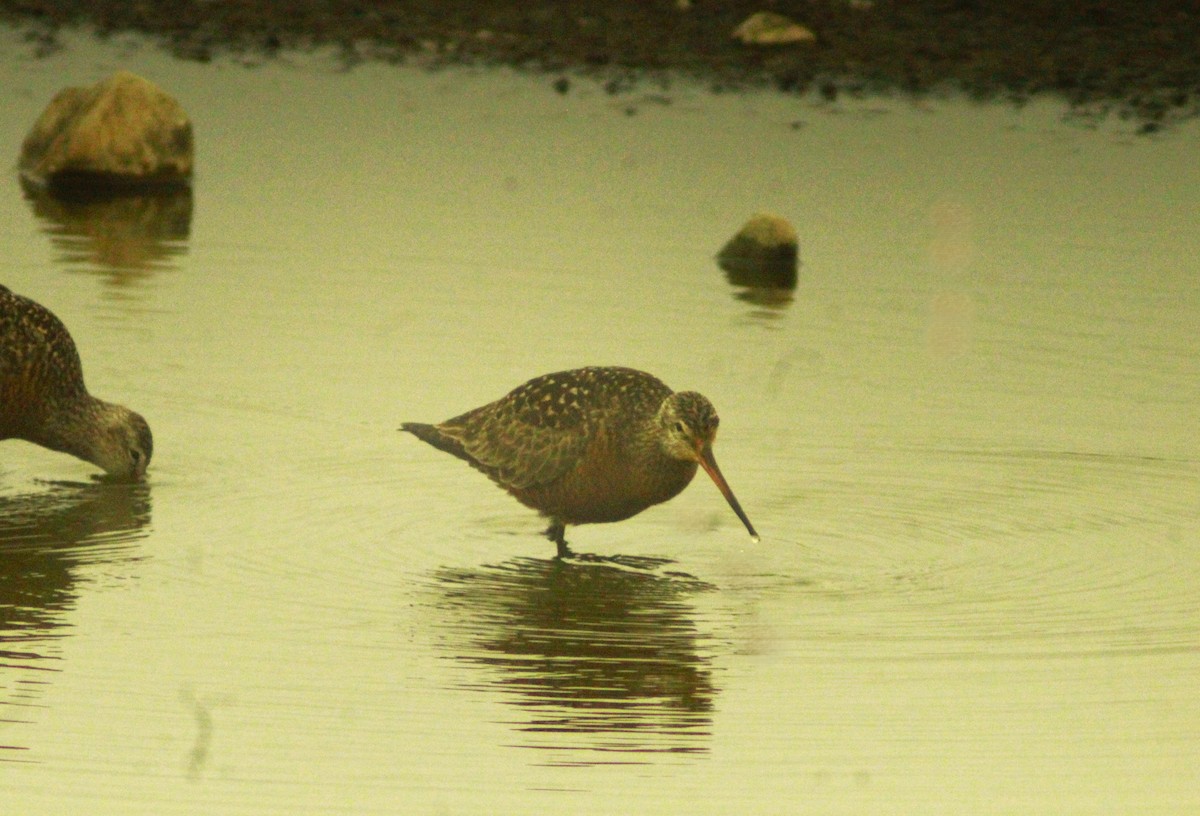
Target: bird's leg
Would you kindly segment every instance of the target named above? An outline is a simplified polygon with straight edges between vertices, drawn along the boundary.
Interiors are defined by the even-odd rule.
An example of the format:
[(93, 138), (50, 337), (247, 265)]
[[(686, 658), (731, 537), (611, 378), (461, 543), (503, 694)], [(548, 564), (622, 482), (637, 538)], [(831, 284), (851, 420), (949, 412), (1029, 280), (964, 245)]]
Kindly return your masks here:
[(565, 539), (565, 525), (561, 522), (554, 520), (545, 532), (546, 536), (557, 545), (557, 557), (564, 558), (571, 556), (572, 553)]

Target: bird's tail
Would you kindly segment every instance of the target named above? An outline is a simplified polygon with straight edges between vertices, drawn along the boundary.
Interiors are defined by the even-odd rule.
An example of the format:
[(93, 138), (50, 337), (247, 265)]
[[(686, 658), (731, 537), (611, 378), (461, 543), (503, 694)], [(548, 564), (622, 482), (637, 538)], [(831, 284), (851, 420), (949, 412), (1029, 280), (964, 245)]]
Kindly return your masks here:
[(408, 432), (430, 445), (438, 449), (451, 454), (466, 461), (471, 462), (471, 458), (464, 449), (461, 441), (442, 432), (436, 425), (412, 422), (406, 422), (401, 425), (399, 430)]

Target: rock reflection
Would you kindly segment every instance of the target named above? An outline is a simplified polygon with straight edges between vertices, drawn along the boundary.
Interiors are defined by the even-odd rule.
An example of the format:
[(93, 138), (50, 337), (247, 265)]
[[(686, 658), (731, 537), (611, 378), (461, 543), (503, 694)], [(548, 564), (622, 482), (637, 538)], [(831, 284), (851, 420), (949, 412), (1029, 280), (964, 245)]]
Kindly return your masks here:
[(77, 567), (82, 563), (130, 561), (129, 542), (139, 537), (151, 518), (148, 486), (97, 482), (93, 484), (61, 484), (44, 493), (0, 497), (0, 761), (22, 761), (26, 748), (13, 739), (12, 729), (28, 721), (50, 676), (59, 670), (57, 641), (64, 636), (65, 613), (73, 607), (77, 596)]
[(547, 756), (555, 764), (633, 763), (650, 761), (649, 754), (703, 753), (708, 749), (714, 693), (708, 656), (703, 654), (687, 596), (707, 587), (696, 579), (662, 570), (669, 562), (657, 559), (519, 560), (472, 570), (444, 570), (436, 576), (443, 595), (443, 607), (461, 613), (448, 624), (455, 628), (450, 643), (460, 659), (491, 668), (482, 686), (505, 693), (506, 699), (524, 713), (514, 724), (528, 747), (560, 752), (568, 758)]
[(59, 260), (67, 265), (88, 267), (108, 274), (110, 281), (118, 285), (128, 284), (150, 272), (175, 266), (177, 258), (186, 252), (186, 240), (189, 236), (193, 205), (191, 188), (170, 188), (148, 192), (100, 195), (81, 193), (52, 193), (43, 188), (23, 183), (26, 198), (60, 254)]
[(793, 291), (786, 289), (780, 289), (764, 287), (748, 287), (735, 292), (734, 297), (738, 300), (758, 306), (764, 307), (760, 314), (765, 317), (773, 317), (787, 308), (794, 300)]
[(793, 301), (798, 278), (795, 266), (789, 267), (753, 268), (720, 258), (717, 263), (723, 270), (730, 285), (736, 288), (734, 296), (738, 300), (762, 307), (762, 316), (767, 317), (773, 316), (787, 309)]

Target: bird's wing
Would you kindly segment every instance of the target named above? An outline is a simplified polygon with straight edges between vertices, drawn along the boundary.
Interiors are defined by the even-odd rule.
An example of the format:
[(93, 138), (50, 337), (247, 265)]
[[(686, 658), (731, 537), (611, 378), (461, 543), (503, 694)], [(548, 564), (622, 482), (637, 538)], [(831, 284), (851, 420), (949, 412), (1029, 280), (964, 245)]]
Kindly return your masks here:
[(670, 389), (651, 375), (631, 369), (591, 367), (547, 374), (530, 380), (497, 401), (437, 425), (438, 430), (460, 443), (463, 451), (474, 460), (474, 464), (506, 488), (516, 490), (551, 483), (579, 464), (609, 422), (627, 428), (655, 411)]
[(613, 411), (629, 403), (631, 394), (641, 395), (649, 405), (656, 406), (670, 389), (649, 375), (629, 369), (593, 367), (552, 373), (529, 380), (501, 399), (440, 424), (438, 429), (460, 441), (464, 451), (493, 478), (508, 489), (520, 489), (547, 484), (561, 477), (580, 462), (596, 439), (602, 424), (611, 420)]
[(34, 301), (13, 293), (5, 287), (0, 288), (0, 335), (6, 339), (0, 346), (0, 381), (8, 387), (34, 389), (45, 397), (70, 400), (85, 392), (81, 361), (76, 347), (65, 325), (50, 311)]
[(486, 467), (500, 484), (511, 489), (522, 489), (551, 483), (575, 467), (585, 455), (594, 432), (593, 428), (584, 423), (571, 430), (519, 424), (509, 429), (491, 428), (463, 446), (480, 465)]
[(525, 394), (508, 398), (447, 421), (438, 426), (443, 433), (457, 439), (473, 462), (506, 488), (521, 489), (550, 483), (568, 472), (584, 456), (595, 433), (595, 420), (586, 412), (527, 399)]

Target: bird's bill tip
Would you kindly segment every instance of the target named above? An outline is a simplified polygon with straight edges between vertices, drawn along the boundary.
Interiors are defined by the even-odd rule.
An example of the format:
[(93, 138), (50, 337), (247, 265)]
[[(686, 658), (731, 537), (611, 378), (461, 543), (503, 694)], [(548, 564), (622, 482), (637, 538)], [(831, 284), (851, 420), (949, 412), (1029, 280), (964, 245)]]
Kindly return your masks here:
[(705, 445), (698, 450), (700, 464), (716, 485), (729, 504), (746, 528), (753, 540), (757, 543), (761, 540), (757, 532), (726, 481), (717, 464), (710, 445)]
[(124, 473), (110, 473), (108, 472), (93, 474), (91, 478), (98, 483), (111, 485), (132, 484), (141, 484), (147, 482), (147, 472), (143, 469), (131, 471)]

